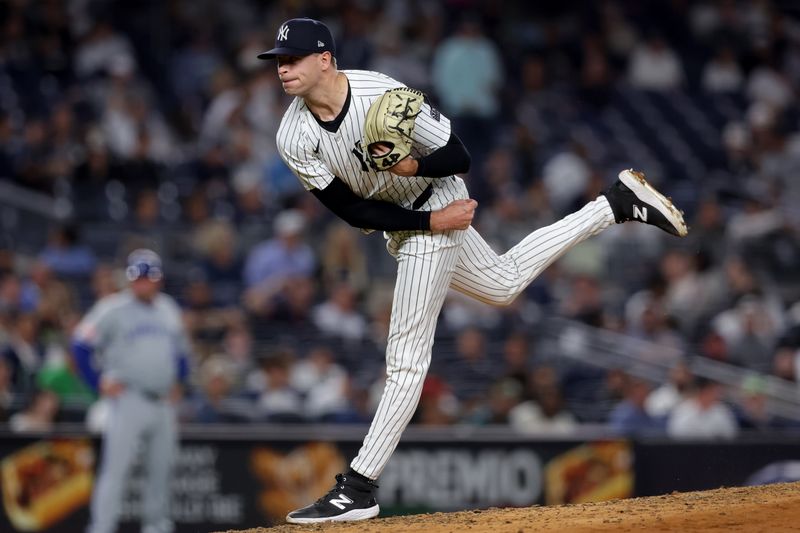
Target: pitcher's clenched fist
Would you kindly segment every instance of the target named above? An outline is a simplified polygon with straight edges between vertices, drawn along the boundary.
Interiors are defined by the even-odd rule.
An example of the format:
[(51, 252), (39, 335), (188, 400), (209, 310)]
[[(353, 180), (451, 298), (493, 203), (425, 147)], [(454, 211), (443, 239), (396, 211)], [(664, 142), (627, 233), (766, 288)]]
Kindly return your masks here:
[(455, 200), (443, 208), (437, 211), (432, 212), (430, 220), (431, 231), (438, 232), (453, 230), (462, 230), (467, 229), (470, 225), (474, 216), (477, 205), (477, 201), (471, 199)]

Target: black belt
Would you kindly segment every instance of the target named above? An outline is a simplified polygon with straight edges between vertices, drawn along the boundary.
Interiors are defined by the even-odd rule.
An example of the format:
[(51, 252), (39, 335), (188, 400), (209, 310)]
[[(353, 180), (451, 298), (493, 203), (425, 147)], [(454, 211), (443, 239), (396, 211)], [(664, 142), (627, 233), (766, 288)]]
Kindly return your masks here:
[(150, 391), (144, 390), (139, 390), (143, 397), (149, 400), (149, 401), (156, 402), (164, 400), (165, 395), (158, 393)]
[(416, 210), (420, 208), (432, 196), (433, 192), (433, 187), (430, 183), (427, 188), (419, 195), (412, 205), (412, 209)]

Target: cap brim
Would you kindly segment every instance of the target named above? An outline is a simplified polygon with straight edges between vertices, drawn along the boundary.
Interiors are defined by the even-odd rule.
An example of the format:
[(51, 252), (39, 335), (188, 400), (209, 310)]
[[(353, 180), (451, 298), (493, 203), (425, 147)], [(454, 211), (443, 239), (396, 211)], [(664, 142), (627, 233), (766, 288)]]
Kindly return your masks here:
[(304, 56), (309, 55), (317, 52), (300, 49), (283, 47), (274, 48), (265, 52), (258, 54), (257, 59), (267, 60), (274, 59), (279, 55), (296, 56)]

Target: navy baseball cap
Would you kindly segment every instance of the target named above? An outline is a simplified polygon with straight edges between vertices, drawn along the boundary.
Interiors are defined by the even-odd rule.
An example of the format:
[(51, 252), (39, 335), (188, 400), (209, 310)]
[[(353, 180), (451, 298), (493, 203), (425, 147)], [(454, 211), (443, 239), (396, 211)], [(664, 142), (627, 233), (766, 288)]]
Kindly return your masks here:
[(163, 278), (163, 274), (161, 258), (154, 251), (147, 249), (136, 249), (128, 256), (126, 272), (126, 278), (130, 281), (134, 281), (146, 276), (150, 281), (157, 282)]
[(335, 43), (329, 28), (321, 22), (310, 18), (295, 18), (284, 22), (277, 31), (274, 48), (258, 55), (258, 59), (274, 59), (277, 55), (302, 56), (328, 51), (335, 57)]

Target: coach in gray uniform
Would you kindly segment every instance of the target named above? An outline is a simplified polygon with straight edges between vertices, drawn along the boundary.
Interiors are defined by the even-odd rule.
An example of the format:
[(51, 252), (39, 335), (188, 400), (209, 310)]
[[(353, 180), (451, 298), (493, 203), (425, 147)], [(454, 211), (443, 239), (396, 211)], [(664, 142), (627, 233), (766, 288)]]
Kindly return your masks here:
[(142, 533), (169, 533), (174, 529), (169, 516), (171, 467), (177, 451), (176, 412), (173, 399), (181, 381), (188, 375), (189, 343), (183, 326), (179, 308), (172, 298), (160, 292), (163, 273), (160, 257), (151, 250), (139, 249), (130, 254), (126, 273), (130, 288), (98, 301), (76, 328), (73, 349), (77, 366), (83, 378), (110, 402), (109, 418), (104, 431), (102, 461), (92, 500), (89, 533), (110, 533), (115, 531), (119, 517), (125, 483), (140, 445), (145, 455), (146, 480), (142, 490)]

